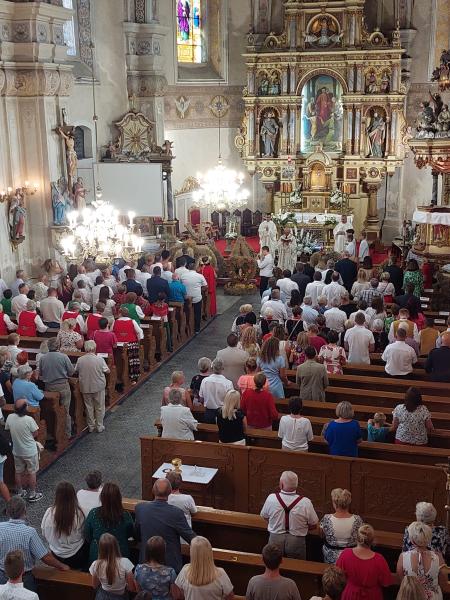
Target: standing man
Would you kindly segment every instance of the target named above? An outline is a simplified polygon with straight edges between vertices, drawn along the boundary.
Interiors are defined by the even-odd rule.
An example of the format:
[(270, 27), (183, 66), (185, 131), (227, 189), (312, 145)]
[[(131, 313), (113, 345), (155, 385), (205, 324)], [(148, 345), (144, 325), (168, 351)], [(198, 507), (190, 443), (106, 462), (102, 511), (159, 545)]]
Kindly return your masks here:
[(347, 218), (346, 214), (341, 216), (341, 221), (335, 226), (333, 230), (334, 244), (334, 251), (340, 254), (344, 251), (346, 243), (347, 237), (347, 229), (351, 227), (347, 223)]
[(366, 237), (367, 235), (365, 230), (361, 230), (361, 238), (359, 246), (358, 255), (358, 264), (362, 264), (365, 258), (365, 257), (370, 256), (369, 247), (368, 241), (367, 241)]
[(290, 227), (286, 227), (278, 242), (278, 267), (283, 270), (288, 270), (292, 271), (297, 262), (297, 241)]
[(245, 596), (247, 600), (271, 600), (275, 599), (296, 600), (301, 600), (300, 594), (296, 584), (293, 580), (285, 577), (280, 574), (280, 565), (282, 564), (283, 554), (281, 548), (275, 544), (267, 544), (262, 551), (262, 557), (265, 568), (265, 572), (250, 579)]
[(279, 546), (286, 557), (305, 560), (306, 556), (306, 545), (305, 538), (309, 531), (316, 528), (319, 520), (310, 499), (297, 493), (298, 481), (298, 475), (291, 471), (284, 471), (280, 479), (280, 491), (268, 496), (260, 513), (262, 517), (268, 521), (269, 543)]
[(335, 271), (340, 274), (345, 288), (350, 294), (353, 284), (357, 277), (357, 263), (352, 259), (353, 255), (347, 250), (345, 250), (342, 255), (342, 258), (336, 263), (335, 267)]
[(190, 263), (187, 272), (181, 275), (181, 282), (185, 285), (187, 296), (192, 298), (192, 302), (194, 313), (194, 331), (196, 335), (200, 332), (202, 311), (202, 292), (207, 289), (207, 282), (203, 275), (195, 271), (195, 263)]
[(348, 229), (347, 232), (347, 238), (345, 247), (344, 251), (348, 252), (351, 258), (355, 259), (356, 261), (356, 242), (354, 238), (354, 230), (352, 229)]
[(66, 414), (66, 435), (70, 438), (72, 434), (72, 420), (70, 415), (71, 393), (70, 385), (68, 380), (74, 373), (74, 367), (67, 355), (58, 351), (58, 343), (56, 337), (48, 339), (48, 353), (42, 355), (40, 359), (39, 368), (40, 377), (44, 383), (46, 391), (55, 391), (60, 393), (60, 404), (64, 407)]
[(272, 220), (272, 217), (270, 213), (266, 213), (258, 229), (258, 232), (260, 243), (261, 252), (266, 245), (269, 249), (269, 253), (274, 257), (277, 244), (277, 229), (275, 224)]
[(54, 288), (49, 288), (47, 298), (44, 298), (40, 303), (40, 310), (42, 319), (46, 326), (54, 329), (59, 327), (65, 310), (64, 305), (57, 297), (57, 290)]
[(43, 497), (42, 493), (36, 491), (36, 474), (39, 469), (39, 459), (36, 441), (37, 433), (39, 428), (35, 420), (30, 416), (26, 414), (28, 405), (26, 399), (17, 399), (14, 405), (14, 412), (8, 416), (5, 426), (5, 430), (10, 431), (13, 447), (13, 452), (15, 472), (15, 481), (18, 495), (30, 502), (37, 502)]
[(269, 246), (265, 245), (261, 247), (261, 253), (257, 261), (257, 265), (259, 269), (260, 279), (260, 296), (262, 296), (264, 292), (268, 287), (268, 283), (273, 274), (273, 270), (274, 262), (273, 255), (271, 254)]
[(150, 502), (139, 503), (135, 508), (136, 539), (140, 541), (140, 550), (139, 563), (145, 562), (145, 550), (148, 540), (154, 536), (161, 536), (166, 542), (166, 564), (179, 573), (182, 567), (182, 559), (180, 541), (181, 536), (188, 544), (196, 535), (187, 522), (183, 511), (179, 508), (168, 503), (168, 498), (172, 491), (170, 482), (166, 479), (158, 479), (153, 486), (153, 495), (155, 499)]
[(29, 300), (27, 295), (29, 291), (29, 287), (24, 283), (18, 285), (18, 294), (13, 297), (11, 306), (12, 310), (15, 314), (18, 320), (20, 313), (26, 309), (28, 301)]
[(413, 365), (418, 361), (416, 353), (412, 347), (406, 343), (407, 332), (406, 329), (398, 328), (396, 335), (396, 341), (388, 345), (381, 356), (382, 360), (386, 362), (385, 368), (385, 372), (392, 377), (401, 377), (405, 378), (410, 376), (413, 370)]
[(233, 383), (223, 375), (224, 369), (224, 365), (221, 359), (216, 358), (211, 365), (212, 374), (204, 378), (200, 385), (199, 394), (200, 401), (204, 403), (205, 409), (204, 421), (207, 423), (216, 423), (216, 419), (217, 409), (222, 407), (224, 403), (224, 398), (228, 391), (234, 390)]
[(299, 292), (301, 297), (302, 302), (306, 292), (307, 285), (313, 280), (304, 272), (305, 266), (302, 262), (297, 262), (294, 273), (291, 277), (291, 280), (297, 284)]
[(323, 364), (316, 362), (316, 349), (312, 346), (307, 346), (304, 351), (306, 359), (304, 363), (298, 366), (296, 373), (296, 383), (300, 385), (300, 390), (299, 395), (302, 401), (320, 401), (325, 402), (325, 391), (329, 383), (326, 366)]
[(105, 430), (103, 423), (105, 411), (105, 399), (106, 381), (105, 374), (111, 372), (104, 359), (96, 354), (96, 343), (92, 339), (85, 342), (85, 348), (86, 354), (78, 359), (75, 370), (79, 375), (80, 390), (82, 394), (86, 410), (86, 415), (89, 432), (96, 430), (99, 434)]
[(224, 369), (223, 371), (225, 378), (231, 380), (235, 388), (238, 389), (237, 382), (240, 377), (245, 374), (245, 365), (249, 357), (247, 352), (237, 347), (238, 341), (238, 336), (234, 333), (230, 333), (227, 338), (227, 348), (222, 349), (217, 352), (216, 358), (222, 361)]
[(357, 312), (355, 316), (355, 326), (347, 330), (344, 337), (344, 347), (347, 353), (347, 363), (353, 363), (370, 364), (370, 353), (374, 351), (375, 347), (375, 340), (373, 334), (365, 325), (366, 321), (366, 315), (362, 312)]
[(19, 285), (24, 284), (27, 279), (27, 275), (24, 270), (20, 269), (16, 271), (16, 280), (11, 284), (10, 288), (12, 292), (12, 296), (13, 298), (19, 294)]
[(155, 266), (153, 270), (153, 273), (151, 278), (147, 280), (147, 293), (148, 299), (150, 303), (155, 303), (158, 299), (160, 293), (164, 293), (166, 298), (168, 298), (170, 294), (169, 284), (167, 280), (161, 277), (161, 267)]

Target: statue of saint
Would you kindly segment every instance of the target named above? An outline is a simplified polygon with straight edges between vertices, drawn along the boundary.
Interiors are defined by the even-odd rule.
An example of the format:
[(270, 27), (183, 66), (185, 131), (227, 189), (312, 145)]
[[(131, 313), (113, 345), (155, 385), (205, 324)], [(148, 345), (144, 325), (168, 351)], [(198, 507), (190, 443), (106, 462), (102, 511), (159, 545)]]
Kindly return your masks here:
[(263, 246), (268, 246), (272, 257), (275, 257), (275, 252), (277, 244), (277, 229), (275, 223), (273, 222), (271, 214), (267, 213), (259, 226), (258, 231), (259, 238), (260, 244), (260, 252)]
[(269, 111), (263, 121), (260, 132), (260, 135), (264, 145), (264, 157), (273, 157), (275, 153), (275, 150), (278, 133), (280, 128), (275, 118), (275, 114), (273, 111)]
[(366, 156), (369, 157), (381, 158), (384, 156), (384, 152), (386, 133), (386, 123), (382, 116), (375, 111), (372, 118), (369, 117), (367, 121), (366, 131), (367, 139)]
[(376, 76), (374, 71), (371, 71), (368, 76), (366, 82), (366, 93), (377, 93), (378, 91)]
[(321, 48), (326, 47), (333, 43), (337, 43), (343, 38), (343, 32), (339, 33), (338, 34), (337, 27), (333, 21), (330, 21), (326, 18), (321, 18), (319, 23), (316, 19), (310, 29), (309, 33), (305, 35), (305, 41), (316, 45)]
[(421, 110), (418, 114), (416, 119), (418, 132), (431, 132), (435, 130), (435, 115), (433, 109), (428, 101), (424, 101), (420, 103)]
[(86, 207), (86, 193), (89, 191), (84, 187), (83, 177), (78, 177), (73, 187), (73, 191), (74, 205), (77, 211), (82, 212)]
[(18, 242), (23, 241), (24, 237), (25, 220), (26, 216), (26, 210), (24, 206), (24, 195), (20, 189), (16, 189), (15, 195), (13, 197), (10, 202), (8, 210), (9, 215), (10, 237), (12, 241)]
[(449, 132), (450, 128), (450, 113), (449, 108), (447, 104), (444, 104), (442, 110), (439, 115), (437, 119), (437, 127), (438, 131), (443, 132)]
[(52, 201), (53, 219), (54, 225), (64, 225), (66, 222), (66, 211), (70, 204), (66, 181), (64, 177), (62, 177), (56, 182), (52, 182), (51, 185)]

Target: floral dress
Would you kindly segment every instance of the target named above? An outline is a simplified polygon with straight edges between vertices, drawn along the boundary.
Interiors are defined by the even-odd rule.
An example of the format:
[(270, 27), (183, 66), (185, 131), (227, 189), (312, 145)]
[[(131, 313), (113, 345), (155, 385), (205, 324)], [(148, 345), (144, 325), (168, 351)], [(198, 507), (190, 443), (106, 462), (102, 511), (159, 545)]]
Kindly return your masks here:
[(399, 424), (395, 436), (396, 440), (404, 444), (417, 445), (426, 445), (428, 442), (428, 435), (425, 422), (432, 417), (427, 407), (423, 405), (418, 406), (413, 412), (409, 412), (404, 404), (396, 406), (393, 411), (393, 418), (398, 420)]
[[(439, 556), (434, 551), (431, 555), (431, 564), (429, 569), (426, 573), (423, 563), (422, 553), (417, 550), (413, 550), (402, 553), (403, 571), (404, 576), (416, 576), (424, 591), (426, 600), (442, 600), (442, 591), (438, 583), (439, 571)], [(416, 554), (418, 555), (418, 560), (417, 571), (414, 570), (412, 564), (412, 556)]]
[(423, 288), (423, 274), (418, 270), (416, 271), (405, 271), (403, 281), (403, 286), (405, 289), (406, 283), (410, 283), (414, 284), (414, 290), (413, 294), (418, 297), (422, 296)]
[(343, 372), (342, 366), (346, 361), (346, 353), (343, 347), (335, 345), (328, 344), (320, 348), (319, 354), (319, 358), (323, 358), (323, 363), (326, 367), (328, 374), (342, 374)]
[(77, 342), (83, 340), (82, 336), (74, 331), (70, 331), (60, 330), (57, 335), (57, 340), (60, 352), (80, 352), (76, 345)]
[[(447, 548), (450, 544), (450, 535), (447, 530), (445, 526), (432, 526), (432, 537), (431, 542), (428, 549), (446, 556)], [(414, 549), (414, 546), (410, 540), (408, 530), (406, 526), (403, 541), (403, 551), (405, 552)]]
[(324, 562), (330, 564), (335, 564), (342, 551), (347, 548), (356, 546), (356, 540), (359, 527), (363, 525), (363, 520), (360, 516), (354, 515), (346, 519), (337, 518), (330, 514), (325, 514), (320, 522), (320, 526), (323, 532), (325, 540), (323, 547)]
[(150, 592), (152, 600), (168, 600), (172, 598), (170, 591), (171, 585), (176, 581), (176, 572), (172, 567), (161, 565), (154, 567), (148, 564), (137, 564), (135, 571), (135, 578), (141, 590)]

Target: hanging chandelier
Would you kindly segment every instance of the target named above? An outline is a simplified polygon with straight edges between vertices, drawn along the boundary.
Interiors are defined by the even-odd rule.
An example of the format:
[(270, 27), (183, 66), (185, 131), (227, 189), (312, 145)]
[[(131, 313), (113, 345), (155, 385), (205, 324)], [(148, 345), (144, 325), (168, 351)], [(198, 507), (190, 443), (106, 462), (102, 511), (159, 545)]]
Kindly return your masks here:
[(127, 227), (120, 222), (120, 213), (108, 202), (96, 199), (90, 207), (84, 209), (80, 215), (76, 210), (67, 214), (69, 223), (66, 233), (62, 237), (60, 242), (65, 256), (78, 262), (82, 262), (88, 258), (93, 258), (98, 262), (109, 262), (116, 258), (121, 257), (127, 260), (135, 258), (142, 250), (144, 240), (134, 232), (135, 227), (133, 220), (136, 214), (128, 212), (128, 222)]
[(193, 199), (195, 204), (200, 208), (204, 208), (214, 211), (227, 211), (231, 212), (247, 204), (248, 199), (250, 194), (248, 190), (242, 188), (244, 180), (244, 175), (232, 169), (228, 169), (223, 165), (221, 153), (221, 119), (226, 113), (227, 108), (220, 99), (219, 95), (219, 101), (215, 107), (218, 120), (218, 165), (204, 174), (197, 173), (197, 178), (200, 188), (193, 193)]

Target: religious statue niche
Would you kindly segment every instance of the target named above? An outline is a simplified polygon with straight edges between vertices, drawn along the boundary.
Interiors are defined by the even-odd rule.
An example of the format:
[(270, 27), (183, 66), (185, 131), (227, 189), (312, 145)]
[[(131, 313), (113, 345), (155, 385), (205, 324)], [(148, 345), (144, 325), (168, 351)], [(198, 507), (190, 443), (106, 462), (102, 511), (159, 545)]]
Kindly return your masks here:
[(379, 92), (379, 88), (377, 80), (376, 72), (374, 69), (370, 69), (366, 74), (365, 83), (365, 92), (371, 94), (377, 93)]
[(390, 91), (390, 71), (385, 69), (382, 73), (376, 71), (374, 68), (370, 68), (366, 73), (365, 78), (365, 92), (368, 94), (388, 94)]
[(10, 197), (8, 204), (8, 220), (10, 240), (13, 246), (16, 247), (25, 240), (25, 221), (27, 212), (24, 203), (25, 196), (21, 189), (17, 188), (13, 196)]
[(66, 179), (62, 175), (57, 182), (51, 182), (51, 194), (53, 218), (53, 224), (56, 226), (61, 226), (65, 225), (67, 221), (66, 218), (67, 210), (72, 207), (72, 203), (69, 192)]
[(258, 79), (258, 96), (275, 96), (280, 95), (281, 91), (281, 84), (280, 75), (278, 71), (274, 70), (269, 74), (268, 72), (264, 71), (261, 72)]
[(324, 191), (326, 188), (326, 177), (325, 168), (322, 163), (317, 162), (311, 165), (310, 176), (310, 187), (311, 191)]
[(365, 157), (382, 158), (385, 156), (386, 140), (386, 113), (384, 109), (380, 107), (369, 108), (366, 114), (365, 123), (366, 142), (365, 151)]
[(312, 19), (307, 27), (305, 35), (305, 41), (310, 47), (321, 49), (336, 45), (342, 40), (343, 34), (340, 30), (340, 26), (337, 20), (330, 15), (322, 14)]
[(261, 111), (260, 120), (260, 152), (262, 157), (275, 157), (278, 155), (278, 151), (280, 132), (280, 127), (278, 111), (276, 109), (269, 107)]
[(302, 91), (303, 100), (302, 111), (301, 144), (301, 152), (310, 152), (320, 145), (325, 152), (334, 152), (342, 150), (343, 119), (342, 90), (341, 83), (331, 76), (322, 74), (313, 77), (306, 82)]

